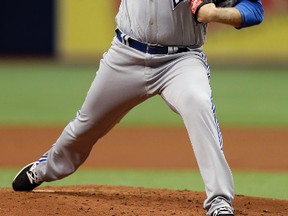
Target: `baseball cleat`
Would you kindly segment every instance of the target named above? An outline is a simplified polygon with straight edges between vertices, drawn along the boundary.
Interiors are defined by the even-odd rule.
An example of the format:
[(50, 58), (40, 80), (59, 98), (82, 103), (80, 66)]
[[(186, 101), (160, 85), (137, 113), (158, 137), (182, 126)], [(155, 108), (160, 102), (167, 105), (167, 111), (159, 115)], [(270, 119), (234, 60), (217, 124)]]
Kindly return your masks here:
[(31, 191), (42, 183), (44, 181), (39, 180), (38, 176), (37, 178), (37, 174), (35, 171), (36, 164), (34, 162), (29, 164), (19, 171), (19, 172), (15, 177), (12, 183), (12, 188), (13, 186), (14, 191)]
[(234, 216), (233, 210), (229, 208), (225, 207), (220, 207), (222, 208), (219, 208), (213, 212), (211, 216)]

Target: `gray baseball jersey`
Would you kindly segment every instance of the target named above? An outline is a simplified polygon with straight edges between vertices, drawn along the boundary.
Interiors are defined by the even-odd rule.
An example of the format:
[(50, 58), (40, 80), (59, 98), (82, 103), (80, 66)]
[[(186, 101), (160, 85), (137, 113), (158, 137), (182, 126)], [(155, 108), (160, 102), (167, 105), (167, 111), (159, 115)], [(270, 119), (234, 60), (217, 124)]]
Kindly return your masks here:
[[(222, 137), (215, 114), (215, 107), (212, 101), (212, 93), (209, 82), (210, 77), (209, 66), (201, 49), (205, 39), (206, 26), (202, 24), (196, 24), (189, 8), (189, 1), (185, 0), (123, 0), (116, 18), (118, 29), (109, 50), (103, 56), (100, 62), (99, 69), (78, 115), (69, 123), (51, 149), (38, 160), (36, 170), (39, 178), (45, 181), (51, 181), (59, 179), (71, 174), (86, 160), (94, 144), (121, 120), (129, 110), (153, 96), (158, 94), (166, 101), (170, 108), (181, 116), (187, 129), (205, 186), (207, 197), (204, 204), (209, 216), (217, 208), (226, 206), (230, 208), (234, 195), (232, 174), (226, 161), (222, 149)], [(152, 46), (148, 44), (156, 44), (162, 46)]]
[(206, 24), (197, 24), (194, 20), (193, 16), (189, 7), (189, 0), (156, 0), (152, 1), (144, 0), (123, 0), (116, 20), (118, 26), (121, 31), (139, 41), (161, 45), (174, 45), (196, 47), (201, 47), (204, 42), (206, 34)]

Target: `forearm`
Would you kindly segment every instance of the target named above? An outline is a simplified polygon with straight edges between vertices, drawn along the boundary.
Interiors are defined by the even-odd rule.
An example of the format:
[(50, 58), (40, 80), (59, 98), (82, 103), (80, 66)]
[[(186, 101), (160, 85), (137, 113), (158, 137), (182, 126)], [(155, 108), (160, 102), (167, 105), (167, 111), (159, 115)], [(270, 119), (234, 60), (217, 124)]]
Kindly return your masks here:
[(216, 8), (215, 11), (214, 16), (213, 16), (211, 21), (229, 25), (233, 26), (237, 28), (241, 27), (242, 22), (242, 18), (240, 12), (235, 8)]
[(201, 22), (205, 23), (216, 22), (233, 26), (237, 28), (240, 28), (242, 24), (242, 17), (240, 11), (235, 8), (229, 7), (231, 8), (216, 8), (214, 4), (207, 4), (200, 8), (198, 15), (198, 21)]

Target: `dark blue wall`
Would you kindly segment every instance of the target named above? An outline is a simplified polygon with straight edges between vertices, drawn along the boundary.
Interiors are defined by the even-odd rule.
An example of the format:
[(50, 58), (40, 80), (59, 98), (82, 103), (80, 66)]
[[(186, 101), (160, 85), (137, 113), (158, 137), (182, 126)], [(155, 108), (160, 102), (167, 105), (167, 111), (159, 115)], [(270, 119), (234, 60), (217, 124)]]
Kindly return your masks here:
[(55, 18), (54, 13), (55, 9), (54, 0), (41, 1), (37, 0), (0, 0), (0, 56), (23, 56), (21, 55), (29, 56), (53, 56), (54, 52), (55, 32), (54, 23), (55, 25)]

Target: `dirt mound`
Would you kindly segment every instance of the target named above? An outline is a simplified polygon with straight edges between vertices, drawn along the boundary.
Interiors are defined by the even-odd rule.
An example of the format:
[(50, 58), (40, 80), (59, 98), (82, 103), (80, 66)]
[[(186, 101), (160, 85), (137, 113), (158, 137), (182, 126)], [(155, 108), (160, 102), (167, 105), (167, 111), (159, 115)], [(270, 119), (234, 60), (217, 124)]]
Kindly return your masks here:
[[(73, 216), (83, 215), (88, 216), (132, 216), (139, 215), (143, 216), (147, 215), (152, 216), (166, 216), (170, 215), (191, 216), (205, 215), (205, 211), (202, 206), (205, 195), (203, 192), (195, 192), (187, 190), (149, 189), (140, 187), (96, 186), (72, 186), (68, 187), (42, 187), (32, 192), (13, 192), (12, 189), (0, 189), (0, 215), (11, 216), (19, 215), (24, 216), (29, 215), (46, 216), (50, 215)], [(261, 215), (278, 216), (284, 216), (288, 215), (288, 201), (241, 196), (237, 195), (235, 199), (234, 206), (236, 210), (235, 215), (242, 215), (257, 216)]]

